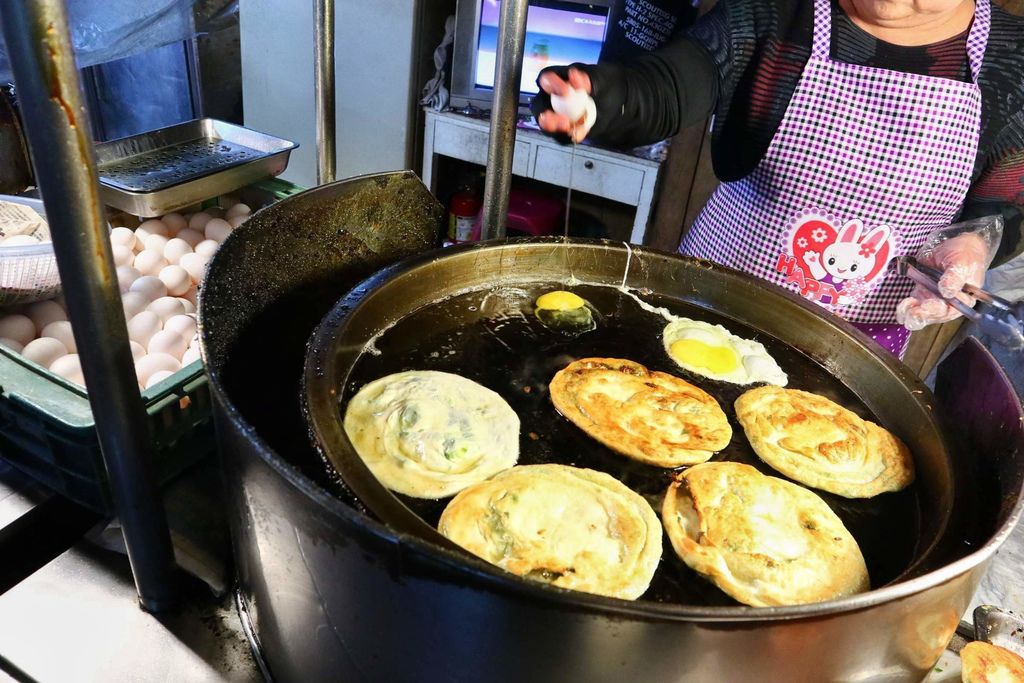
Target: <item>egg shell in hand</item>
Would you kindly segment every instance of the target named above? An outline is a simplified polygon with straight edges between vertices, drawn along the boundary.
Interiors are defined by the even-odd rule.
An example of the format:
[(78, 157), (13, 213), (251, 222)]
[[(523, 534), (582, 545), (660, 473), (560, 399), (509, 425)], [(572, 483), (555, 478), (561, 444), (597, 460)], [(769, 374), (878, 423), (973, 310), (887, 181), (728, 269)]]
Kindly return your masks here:
[(52, 372), (80, 386), (85, 386), (84, 378), (81, 367), (79, 356), (76, 354), (68, 354), (57, 359), (52, 363), (48, 369)]
[(151, 276), (156, 276), (165, 267), (170, 264), (164, 257), (162, 252), (154, 249), (145, 249), (135, 257), (134, 266), (142, 275)]
[(135, 365), (136, 373), (139, 383), (145, 386), (148, 381), (153, 374), (160, 371), (177, 372), (181, 367), (180, 361), (169, 355), (164, 353), (150, 353), (137, 361)]
[(162, 329), (165, 322), (177, 316), (183, 315), (186, 313), (184, 304), (176, 297), (166, 296), (158, 299), (150, 303), (147, 310), (157, 315), (160, 320)]
[(15, 352), (20, 354), (24, 346), (15, 340), (8, 338), (4, 337), (0, 337), (0, 347), (4, 347), (9, 349)]
[(164, 353), (172, 356), (177, 359), (180, 359), (188, 347), (188, 341), (180, 335), (170, 330), (161, 330), (154, 334), (147, 345), (147, 349), (150, 354), (157, 353)]
[(50, 323), (67, 319), (66, 313), (63, 307), (55, 301), (51, 300), (46, 300), (31, 304), (25, 311), (25, 312), (35, 325), (37, 336), (41, 335), (42, 329), (46, 327)]
[(158, 315), (151, 311), (147, 310), (140, 313), (135, 316), (127, 323), (129, 338), (147, 348), (150, 339), (162, 328), (162, 321)]
[(202, 231), (188, 228), (178, 233), (177, 238), (186, 242), (193, 251), (196, 247), (196, 246), (205, 240), (205, 236)]
[(166, 370), (160, 370), (155, 372), (149, 377), (144, 386), (145, 390), (151, 388), (174, 374), (172, 371)]
[(189, 222), (179, 213), (169, 213), (162, 217), (161, 220), (169, 229), (172, 233), (177, 233), (187, 228)]
[(130, 291), (141, 293), (151, 301), (158, 299), (167, 295), (167, 289), (165, 284), (157, 276), (142, 276), (131, 285)]
[(72, 327), (70, 321), (56, 321), (49, 324), (41, 330), (40, 337), (50, 337), (56, 339), (62, 343), (70, 353), (77, 353), (77, 347), (74, 337)]
[(112, 230), (110, 234), (110, 240), (113, 245), (121, 245), (126, 247), (130, 250), (133, 250), (138, 240), (135, 233), (132, 229), (125, 227), (117, 227)]
[(574, 122), (578, 121), (586, 114), (588, 101), (591, 97), (583, 90), (577, 90), (569, 85), (565, 95), (551, 95), (550, 98), (552, 109), (557, 113), (565, 116)]
[(32, 320), (27, 316), (22, 314), (15, 313), (0, 317), (0, 337), (12, 339), (20, 343), (23, 347), (35, 338), (36, 334), (36, 327)]
[(43, 367), (48, 368), (59, 358), (68, 355), (69, 351), (61, 342), (54, 338), (50, 337), (42, 337), (32, 341), (23, 348), (22, 352), (22, 356), (31, 361)]

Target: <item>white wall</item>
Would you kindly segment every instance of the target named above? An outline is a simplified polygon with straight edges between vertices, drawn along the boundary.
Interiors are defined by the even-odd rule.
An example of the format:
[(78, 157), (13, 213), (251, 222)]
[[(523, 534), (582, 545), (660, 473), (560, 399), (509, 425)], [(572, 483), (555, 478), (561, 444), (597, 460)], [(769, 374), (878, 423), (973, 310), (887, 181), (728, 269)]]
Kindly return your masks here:
[[(335, 8), (336, 28), (337, 142), (338, 178), (409, 167), (415, 131), (410, 130), (417, 82), (413, 67), (416, 42), (418, 0), (337, 0)], [(312, 0), (240, 0), (240, 16), (245, 126), (299, 142), (301, 147), (292, 154), (289, 168), (282, 177), (307, 188), (315, 185), (315, 138), (312, 52)]]

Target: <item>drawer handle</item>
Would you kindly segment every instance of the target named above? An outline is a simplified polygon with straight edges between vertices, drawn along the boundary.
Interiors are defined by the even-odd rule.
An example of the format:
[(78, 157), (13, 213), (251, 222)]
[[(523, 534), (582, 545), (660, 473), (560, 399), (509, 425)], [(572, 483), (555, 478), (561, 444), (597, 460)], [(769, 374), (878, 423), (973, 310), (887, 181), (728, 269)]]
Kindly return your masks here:
[(590, 160), (586, 160), (583, 165), (585, 169), (590, 170), (594, 169), (594, 162)]

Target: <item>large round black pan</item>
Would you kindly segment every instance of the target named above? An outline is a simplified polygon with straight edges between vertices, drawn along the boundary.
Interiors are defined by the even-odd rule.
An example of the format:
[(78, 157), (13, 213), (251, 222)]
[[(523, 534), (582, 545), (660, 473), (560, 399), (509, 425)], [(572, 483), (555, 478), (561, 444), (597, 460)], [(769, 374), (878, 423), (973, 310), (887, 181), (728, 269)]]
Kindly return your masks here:
[[(304, 391), (310, 425), (323, 456), (358, 500), (389, 526), (450, 546), (433, 528), (447, 500), (427, 501), (398, 496), (381, 487), (356, 454), (340, 426), (347, 401), (364, 383), (403, 370), (442, 370), (466, 376), (501, 394), (521, 417), (521, 464), (553, 462), (607, 471), (649, 499), (657, 511), (673, 472), (635, 463), (592, 440), (556, 412), (546, 389), (553, 375), (574, 359), (593, 356), (628, 358), (654, 369), (682, 376), (714, 395), (734, 424), (733, 442), (714, 458), (746, 462), (779, 477), (755, 456), (734, 416), (733, 402), (747, 388), (687, 374), (666, 357), (660, 337), (666, 321), (649, 307), (664, 307), (673, 314), (724, 325), (738, 336), (762, 342), (789, 375), (791, 387), (822, 394), (893, 431), (908, 444), (915, 457), (918, 481), (904, 492), (853, 501), (819, 491), (856, 537), (867, 560), (873, 589), (909, 577), (922, 569), (948, 526), (955, 485), (951, 456), (934, 412), (930, 392), (899, 363), (839, 319), (785, 291), (709, 263), (613, 243), (541, 239), (464, 247), (407, 261), (368, 279), (340, 302), (312, 336), (307, 359)], [(664, 559), (644, 600), (709, 607), (737, 604), (676, 559), (667, 542)], [(563, 288), (568, 275), (579, 281), (571, 287), (599, 311), (596, 330), (572, 336), (545, 328), (532, 314), (533, 301), (543, 292)]]

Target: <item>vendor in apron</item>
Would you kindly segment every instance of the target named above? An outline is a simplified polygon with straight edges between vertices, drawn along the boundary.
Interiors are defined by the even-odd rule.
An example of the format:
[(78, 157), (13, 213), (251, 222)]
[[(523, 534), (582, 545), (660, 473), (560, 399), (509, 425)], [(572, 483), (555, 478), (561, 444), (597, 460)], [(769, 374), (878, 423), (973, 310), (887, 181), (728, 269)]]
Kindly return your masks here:
[[(963, 218), (1001, 214), (1006, 224), (998, 246), (971, 232), (945, 241), (928, 255), (932, 265), (944, 271), (943, 292), (955, 296), (967, 282), (980, 285), (994, 254), (1002, 262), (1021, 250), (1021, 217), (1024, 213), (1024, 22), (984, 0), (723, 0), (682, 37), (654, 52), (627, 62), (544, 70), (538, 80), (542, 92), (533, 103), (539, 124), (544, 131), (621, 146), (646, 144), (668, 137), (714, 113), (712, 152), (716, 174), (723, 181), (679, 246), (682, 254), (705, 258), (789, 288), (852, 322), (890, 351), (902, 356), (911, 330), (955, 318), (957, 311), (896, 273), (894, 257), (917, 254), (933, 232)], [(596, 106), (576, 122), (552, 110), (548, 94), (566, 95), (569, 87), (590, 93)]]

